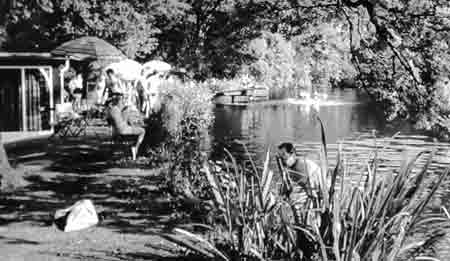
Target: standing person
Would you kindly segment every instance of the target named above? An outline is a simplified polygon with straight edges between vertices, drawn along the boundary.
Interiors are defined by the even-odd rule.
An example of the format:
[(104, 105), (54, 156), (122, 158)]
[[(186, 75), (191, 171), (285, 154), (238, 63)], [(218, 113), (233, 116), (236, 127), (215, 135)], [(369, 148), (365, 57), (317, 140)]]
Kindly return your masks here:
[(73, 107), (75, 111), (80, 111), (81, 109), (81, 102), (83, 90), (83, 79), (81, 73), (78, 73), (75, 77), (70, 80), (69, 84), (69, 88), (73, 97), (74, 97)]
[(112, 98), (113, 95), (118, 94), (123, 94), (123, 88), (119, 78), (116, 75), (113, 69), (110, 68), (106, 70), (106, 81), (105, 92), (108, 92), (108, 98)]
[(300, 184), (306, 191), (310, 195), (316, 195), (318, 189), (321, 184), (321, 169), (318, 164), (311, 160), (305, 157), (303, 158), (296, 156), (295, 149), (292, 143), (285, 142), (278, 146), (279, 151), (279, 155), (281, 158), (284, 166), (287, 167), (291, 174), (292, 173), (297, 174), (294, 180)]
[(123, 135), (134, 135), (138, 136), (135, 146), (131, 147), (132, 157), (135, 161), (140, 146), (144, 138), (145, 134), (145, 129), (141, 127), (129, 125), (128, 121), (124, 116), (123, 111), (124, 113), (125, 107), (123, 101), (123, 95), (119, 94), (112, 97), (111, 101), (111, 105), (109, 111), (109, 118), (111, 119), (113, 128), (116, 134)]

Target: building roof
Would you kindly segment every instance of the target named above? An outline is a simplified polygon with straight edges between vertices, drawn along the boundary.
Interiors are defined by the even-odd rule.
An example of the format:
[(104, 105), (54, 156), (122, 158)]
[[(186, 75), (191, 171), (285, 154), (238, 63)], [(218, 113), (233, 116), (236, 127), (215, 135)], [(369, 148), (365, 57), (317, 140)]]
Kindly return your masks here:
[[(30, 60), (64, 60), (67, 58), (63, 56), (57, 56), (53, 55), (49, 52), (0, 52), (0, 60), (8, 60), (15, 59), (19, 60), (23, 59)], [(76, 60), (80, 61), (85, 59), (87, 57), (81, 56), (69, 56), (71, 57), (67, 57), (72, 60)]]

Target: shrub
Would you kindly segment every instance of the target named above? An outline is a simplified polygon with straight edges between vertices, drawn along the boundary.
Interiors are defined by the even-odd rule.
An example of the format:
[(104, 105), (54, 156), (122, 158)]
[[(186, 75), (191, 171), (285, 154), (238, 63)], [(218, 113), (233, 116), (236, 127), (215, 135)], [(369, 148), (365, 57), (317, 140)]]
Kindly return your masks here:
[(164, 151), (166, 159), (171, 164), (167, 179), (169, 187), (172, 192), (177, 194), (200, 195), (204, 182), (200, 182), (201, 176), (197, 175), (200, 163), (205, 157), (205, 152), (209, 146), (209, 128), (213, 121), (212, 104), (211, 100), (212, 95), (209, 89), (204, 85), (193, 82), (186, 84), (177, 81), (163, 83), (160, 87), (161, 92), (160, 95), (161, 108), (150, 120), (149, 126), (152, 128), (149, 132), (150, 139), (155, 140), (159, 135), (160, 142), (160, 150)]

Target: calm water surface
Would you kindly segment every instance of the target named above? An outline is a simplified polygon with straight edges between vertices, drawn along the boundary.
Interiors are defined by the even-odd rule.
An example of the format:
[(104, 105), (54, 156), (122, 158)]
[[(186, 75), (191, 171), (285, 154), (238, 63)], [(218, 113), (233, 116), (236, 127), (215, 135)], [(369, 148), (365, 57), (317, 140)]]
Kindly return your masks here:
[(368, 132), (375, 130), (379, 136), (392, 135), (400, 130), (403, 134), (416, 134), (411, 125), (398, 122), (394, 123), (387, 123), (384, 119), (383, 114), (374, 106), (369, 103), (367, 97), (357, 91), (350, 89), (346, 90), (335, 90), (330, 93), (326, 104), (321, 105), (315, 109), (313, 106), (301, 104), (297, 101), (285, 100), (253, 104), (246, 107), (217, 105), (215, 109), (215, 121), (212, 132), (214, 156), (220, 157), (224, 147), (228, 148), (238, 157), (242, 156), (242, 146), (237, 144), (235, 140), (243, 141), (247, 145), (250, 152), (256, 160), (260, 161), (268, 147), (274, 148), (279, 144), (286, 141), (297, 143), (315, 141), (319, 142), (321, 138), (320, 126), (317, 121), (315, 115), (319, 116), (323, 123), (325, 128), (327, 143), (334, 143), (341, 139), (355, 136), (362, 132)]

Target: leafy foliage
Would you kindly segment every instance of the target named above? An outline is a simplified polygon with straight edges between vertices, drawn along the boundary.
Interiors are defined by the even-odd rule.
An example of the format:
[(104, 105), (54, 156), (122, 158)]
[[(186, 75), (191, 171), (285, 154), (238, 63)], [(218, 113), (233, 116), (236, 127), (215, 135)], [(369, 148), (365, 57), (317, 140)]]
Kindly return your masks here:
[(315, 25), (311, 25), (304, 30), (301, 35), (293, 37), (292, 40), (297, 52), (297, 63), (306, 63), (309, 67), (308, 73), (310, 74), (311, 82), (315, 89), (324, 90), (331, 88), (331, 82), (338, 82), (347, 79), (351, 79), (356, 76), (356, 72), (351, 60), (350, 49), (348, 43), (348, 34), (344, 25), (338, 20), (334, 20), (327, 23), (322, 23)]
[[(8, 22), (6, 26), (9, 38), (5, 45), (5, 49), (12, 50), (49, 49), (64, 41), (86, 35), (91, 35), (106, 39), (122, 49), (130, 57), (142, 57), (151, 53), (157, 45), (157, 41), (154, 37), (158, 30), (147, 20), (151, 18), (138, 11), (129, 1), (121, 0), (98, 1), (94, 0), (71, 1), (67, 0), (59, 1), (52, 1), (12, 1), (7, 17)], [(36, 5), (42, 7), (37, 9)]]
[(348, 4), (343, 10), (347, 15), (349, 24), (354, 27), (359, 41), (352, 46), (352, 52), (358, 65), (360, 80), (363, 86), (377, 99), (387, 105), (388, 116), (392, 119), (399, 117), (409, 119), (417, 123), (420, 128), (430, 129), (438, 123), (439, 117), (443, 111), (438, 104), (439, 98), (436, 82), (443, 76), (448, 75), (448, 28), (450, 24), (449, 11), (450, 6), (448, 2), (438, 1), (393, 1), (389, 3), (370, 3), (366, 1), (361, 1), (356, 4)]
[[(170, 165), (167, 177), (167, 181), (170, 188), (174, 194), (190, 197), (202, 196), (205, 192), (205, 183), (203, 178), (197, 174), (201, 166), (206, 157), (206, 152), (209, 148), (209, 137), (208, 132), (213, 120), (211, 97), (212, 95), (208, 88), (204, 85), (197, 83), (183, 83), (177, 81), (164, 83), (159, 87), (162, 91), (161, 95), (161, 104), (160, 109), (150, 120), (149, 127), (162, 127), (161, 144), (159, 146), (166, 158)], [(149, 130), (152, 142), (158, 138), (158, 134), (161, 130), (153, 128)]]
[(106, 1), (90, 0), (73, 1), (69, 0), (58, 1), (54, 0), (35, 0), (29, 1), (6, 1), (0, 9), (5, 10), (5, 18), (0, 25), (6, 29), (7, 37), (3, 45), (5, 49), (14, 51), (23, 50), (49, 50), (67, 40), (86, 35), (93, 35), (107, 40), (123, 50), (131, 58), (142, 60), (158, 57), (195, 72), (198, 78), (204, 78), (213, 75), (231, 75), (239, 69), (242, 56), (239, 52), (241, 45), (258, 34), (256, 20), (265, 11), (258, 2), (238, 1), (195, 1), (185, 0), (151, 1), (111, 0)]
[(267, 32), (263, 32), (262, 36), (251, 41), (246, 48), (247, 55), (251, 57), (255, 57), (255, 61), (250, 64), (244, 69), (256, 78), (259, 82), (264, 83), (265, 86), (275, 89), (287, 88), (294, 85), (294, 72), (296, 66), (294, 58), (295, 56), (295, 50), (290, 42), (289, 42), (280, 34), (272, 34)]

